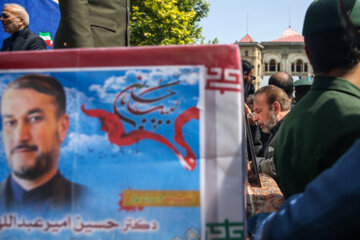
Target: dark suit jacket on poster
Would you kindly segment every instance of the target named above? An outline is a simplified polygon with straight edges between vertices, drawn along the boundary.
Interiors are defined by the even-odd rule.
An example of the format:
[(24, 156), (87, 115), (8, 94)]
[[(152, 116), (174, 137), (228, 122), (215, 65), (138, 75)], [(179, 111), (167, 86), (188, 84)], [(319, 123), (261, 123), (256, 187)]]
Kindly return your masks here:
[[(47, 47), (45, 41), (40, 37), (34, 33), (27, 27), (25, 27), (25, 28), (9, 37), (4, 40), (2, 46), (1, 51), (10, 51), (29, 50), (38, 50), (47, 49)], [(12, 41), (14, 41), (13, 46), (11, 49), (11, 45)]]
[(98, 47), (127, 46), (128, 38), (127, 34), (128, 22), (128, 14), (129, 0), (60, 0), (59, 5), (61, 14), (61, 18), (54, 42), (54, 48), (75, 48)]
[(26, 203), (23, 205), (16, 204), (13, 198), (12, 190), (11, 185), (11, 176), (7, 177), (0, 185), (0, 208), (2, 212), (19, 212), (28, 211), (40, 213), (44, 213), (56, 211), (57, 212), (67, 212), (75, 209), (76, 206), (78, 206), (85, 192), (85, 187), (75, 183), (70, 182), (66, 179), (58, 172), (56, 176), (51, 180), (47, 183), (42, 186), (30, 191), (35, 199), (35, 203)]

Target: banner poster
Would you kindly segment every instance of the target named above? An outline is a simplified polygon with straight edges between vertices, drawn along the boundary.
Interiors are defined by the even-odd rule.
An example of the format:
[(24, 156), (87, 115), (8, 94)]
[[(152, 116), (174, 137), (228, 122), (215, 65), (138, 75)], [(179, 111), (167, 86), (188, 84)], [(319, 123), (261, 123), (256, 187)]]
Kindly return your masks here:
[(239, 51), (236, 45), (209, 46), (85, 49), (0, 53), (1, 134), (0, 167), (0, 239), (155, 239), (184, 240), (207, 239), (245, 239), (245, 198), (244, 187), (246, 176), (244, 154), (243, 99)]

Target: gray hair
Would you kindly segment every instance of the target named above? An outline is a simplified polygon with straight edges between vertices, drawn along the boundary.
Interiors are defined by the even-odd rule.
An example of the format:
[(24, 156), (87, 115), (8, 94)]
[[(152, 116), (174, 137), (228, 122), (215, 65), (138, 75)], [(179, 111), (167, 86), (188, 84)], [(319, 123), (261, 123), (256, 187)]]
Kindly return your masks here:
[(269, 106), (269, 109), (271, 109), (271, 107), (274, 102), (278, 102), (280, 104), (281, 110), (282, 111), (286, 111), (290, 110), (291, 105), (291, 101), (287, 94), (286, 94), (284, 90), (274, 85), (267, 85), (257, 90), (254, 95), (255, 97), (260, 94), (265, 94), (267, 102)]
[(29, 16), (25, 8), (22, 6), (18, 4), (14, 3), (6, 3), (8, 4), (4, 4), (3, 8), (8, 7), (13, 7), (15, 9), (16, 15), (17, 13), (20, 17), (24, 18), (25, 24), (27, 27), (30, 23), (30, 21)]

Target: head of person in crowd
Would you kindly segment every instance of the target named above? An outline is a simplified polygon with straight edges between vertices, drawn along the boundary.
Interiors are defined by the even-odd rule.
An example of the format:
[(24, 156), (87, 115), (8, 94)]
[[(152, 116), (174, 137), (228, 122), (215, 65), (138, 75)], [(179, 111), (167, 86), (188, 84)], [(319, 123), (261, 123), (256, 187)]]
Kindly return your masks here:
[[(305, 40), (305, 49), (316, 76), (326, 76), (341, 77), (350, 81), (360, 87), (360, 77), (355, 78), (349, 76), (359, 69), (360, 53), (360, 49), (350, 38), (346, 31), (343, 27), (337, 10), (337, 1), (323, 0), (319, 0), (313, 2), (309, 7), (305, 16), (303, 29), (303, 33)], [(360, 28), (360, 2), (353, 0), (344, 0), (347, 11), (352, 22), (357, 28)]]
[(254, 94), (250, 94), (246, 99), (246, 104), (250, 109), (253, 113), (254, 98)]
[(18, 4), (12, 3), (8, 3), (10, 4), (4, 4), (0, 19), (3, 25), (4, 31), (13, 34), (18, 32), (29, 25), (29, 16), (25, 8)]
[(254, 97), (254, 114), (253, 119), (262, 130), (265, 133), (271, 133), (271, 129), (283, 119), (289, 111), (291, 106), (291, 100), (283, 90), (277, 87), (272, 85), (267, 86), (263, 87), (256, 91)]
[(243, 76), (245, 82), (252, 85), (254, 80), (255, 80), (254, 71), (254, 65), (248, 61), (246, 60), (242, 60), (242, 64)]
[(286, 94), (287, 94), (289, 98), (292, 98), (292, 96), (294, 89), (294, 84), (293, 79), (291, 75), (285, 72), (278, 72), (274, 74), (269, 78), (268, 85), (273, 85), (278, 87), (284, 90)]
[(21, 186), (26, 190), (30, 190), (44, 184), (55, 176), (58, 170), (58, 159), (60, 151), (60, 145), (65, 139), (69, 124), (69, 116), (65, 113), (66, 103), (65, 92), (60, 83), (53, 77), (37, 74), (31, 74), (19, 77), (8, 85), (2, 97), (1, 104), (1, 110), (3, 131), (2, 132), (5, 151), (7, 162), (11, 172), (11, 177)]
[(307, 93), (311, 88), (312, 84), (313, 83), (308, 80), (304, 79), (301, 79), (294, 82), (295, 92), (295, 98), (296, 102), (299, 102)]

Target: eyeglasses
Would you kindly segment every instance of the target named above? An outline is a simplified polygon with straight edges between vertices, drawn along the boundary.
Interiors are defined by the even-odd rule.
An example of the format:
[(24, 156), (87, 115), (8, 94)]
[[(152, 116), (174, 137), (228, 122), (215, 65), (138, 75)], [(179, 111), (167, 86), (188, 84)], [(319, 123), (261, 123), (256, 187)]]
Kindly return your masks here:
[(8, 19), (10, 16), (4, 13), (3, 12), (0, 16), (2, 19)]
[[(3, 19), (7, 19), (11, 18), (11, 15), (9, 15), (5, 13), (1, 13), (0, 18)], [(18, 16), (13, 16), (16, 18), (21, 18)]]

